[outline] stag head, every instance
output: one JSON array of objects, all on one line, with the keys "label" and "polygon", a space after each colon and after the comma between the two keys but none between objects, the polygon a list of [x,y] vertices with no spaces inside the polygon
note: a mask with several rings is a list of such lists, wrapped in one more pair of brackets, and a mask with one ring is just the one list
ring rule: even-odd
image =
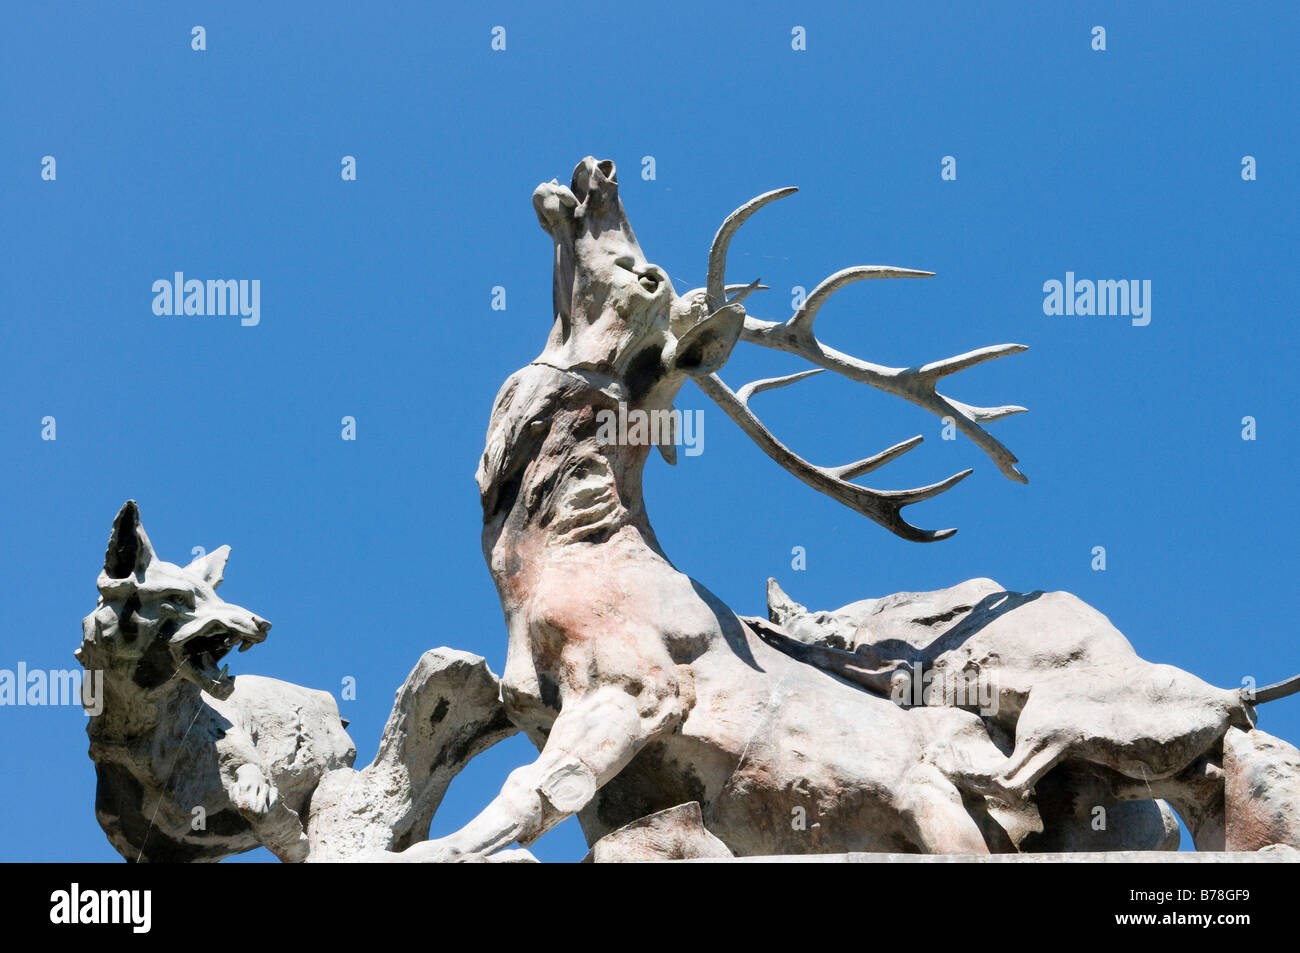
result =
[{"label": "stag head", "polygon": [[709,309],[702,291],[678,297],[665,270],[649,262],[635,238],[619,198],[615,166],[611,161],[586,157],[575,167],[570,188],[553,181],[539,185],[532,198],[541,226],[554,242],[554,327],[539,361],[566,370],[585,370],[607,375],[624,384],[629,400],[648,405],[669,403],[687,377],[705,375],[720,369],[738,340],[744,323],[744,311],[738,301]]},{"label": "stag head", "polygon": [[[862,460],[835,467],[815,466],[792,452],[763,425],[748,406],[751,396],[829,370],[905,399],[942,418],[949,419],[993,460],[1007,478],[1027,483],[1014,455],[981,425],[1026,410],[1019,406],[977,407],[946,397],[935,390],[939,379],[978,364],[1027,349],[1019,344],[995,345],[920,366],[895,368],[874,364],[826,346],[815,337],[812,324],[821,306],[838,289],[864,279],[932,277],[930,272],[887,266],[857,266],[837,272],[818,285],[794,314],[784,322],[763,321],[746,314],[741,302],[761,284],[726,285],[726,256],[732,236],[749,217],[765,205],[798,191],[789,187],[762,194],[736,210],[723,222],[710,248],[706,286],[677,296],[664,269],[649,263],[636,240],[620,202],[614,163],[587,157],[578,164],[568,189],[555,180],[538,186],[532,197],[539,221],[554,241],[554,328],[537,363],[609,377],[628,399],[649,407],[669,405],[689,376],[764,452],[799,479],[908,540],[931,541],[953,535],[955,529],[923,530],[902,519],[901,508],[944,492],[971,473],[968,469],[932,485],[897,491],[874,490],[851,481],[888,463],[923,442],[919,435]],[[795,354],[816,367],[731,390],[717,375],[739,340]]]}]

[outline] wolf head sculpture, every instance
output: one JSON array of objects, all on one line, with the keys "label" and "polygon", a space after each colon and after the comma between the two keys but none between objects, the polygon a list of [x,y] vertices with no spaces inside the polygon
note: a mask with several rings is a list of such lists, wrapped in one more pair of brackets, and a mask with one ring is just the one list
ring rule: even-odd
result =
[{"label": "wolf head sculpture", "polygon": [[253,613],[223,600],[217,593],[231,548],[222,546],[182,567],[158,558],[142,526],[136,502],[128,501],[119,511],[112,527],[103,569],[96,583],[101,597],[95,611],[83,619],[83,642],[76,656],[87,669],[103,669],[107,675],[128,678],[142,691],[160,690],[178,676],[219,699],[229,698],[234,684],[221,660],[238,644],[241,651],[265,640],[272,624]]}]

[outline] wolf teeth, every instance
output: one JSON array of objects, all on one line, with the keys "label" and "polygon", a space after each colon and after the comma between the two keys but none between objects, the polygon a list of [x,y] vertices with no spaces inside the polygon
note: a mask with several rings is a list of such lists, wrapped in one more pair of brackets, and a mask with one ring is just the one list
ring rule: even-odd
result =
[{"label": "wolf teeth", "polygon": [[240,652],[246,651],[250,648],[256,643],[248,639],[243,639],[238,650]]}]

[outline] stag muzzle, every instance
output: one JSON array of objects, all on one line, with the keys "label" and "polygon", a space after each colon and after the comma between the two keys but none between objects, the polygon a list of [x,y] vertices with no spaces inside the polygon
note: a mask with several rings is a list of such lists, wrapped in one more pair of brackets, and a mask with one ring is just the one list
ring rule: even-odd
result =
[{"label": "stag muzzle", "polygon": [[575,167],[569,188],[555,180],[539,185],[533,192],[533,203],[542,227],[571,252],[575,241],[584,235],[609,239],[609,233],[615,233],[640,258],[644,258],[623,210],[619,196],[615,164],[610,160],[599,160],[588,155]]},{"label": "stag muzzle", "polygon": [[[652,296],[669,287],[667,274],[647,262],[628,221],[619,196],[615,164],[610,160],[598,160],[588,155],[576,165],[568,188],[555,180],[537,186],[532,197],[539,223],[555,242],[554,275],[554,309],[556,317],[565,322],[575,318],[573,314],[575,288],[593,288],[608,280],[612,269],[623,269],[634,274],[638,287]],[[597,314],[575,316],[580,324],[596,320]],[[590,297],[595,301],[603,296],[597,294]]]}]

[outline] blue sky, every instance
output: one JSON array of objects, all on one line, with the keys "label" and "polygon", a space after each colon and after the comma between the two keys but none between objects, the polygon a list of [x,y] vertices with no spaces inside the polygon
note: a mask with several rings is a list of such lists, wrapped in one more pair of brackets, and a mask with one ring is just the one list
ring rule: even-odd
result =
[{"label": "blue sky", "polygon": [[[132,497],[162,558],[184,563],[192,547],[233,546],[222,594],[274,622],[271,638],[231,666],[333,691],[352,675],[359,697],[341,703],[363,763],[372,756],[396,688],[424,649],[443,644],[483,654],[500,673],[506,645],[500,610],[480,549],[476,467],[492,399],[503,378],[541,351],[551,316],[550,240],[537,228],[529,193],[591,153],[618,163],[623,201],[644,251],[684,290],[703,283],[708,243],[725,214],[757,193],[790,184],[802,191],[757,215],[733,243],[728,279],[770,284],[749,311],[772,320],[788,317],[791,292],[850,264],[890,264],[936,271],[929,281],[867,282],[840,292],[817,320],[823,341],[876,362],[904,367],[1011,340],[1031,350],[948,379],[945,393],[971,403],[1030,407],[991,428],[1021,459],[1029,486],[1009,483],[968,440],[941,441],[939,422],[908,404],[829,375],[757,399],[764,420],[799,452],[823,464],[855,460],[920,432],[927,443],[866,481],[886,489],[920,484],[973,465],[976,474],[949,494],[906,511],[918,525],[961,529],[946,543],[908,544],[805,487],[772,463],[690,384],[678,406],[705,410],[704,454],[649,466],[645,488],[653,523],[670,558],[742,613],[761,613],[767,576],[814,608],[988,575],[1012,590],[1069,589],[1108,615],[1148,660],[1175,663],[1224,688],[1300,672],[1291,623],[1296,571],[1297,166],[1296,6],[1255,4],[1232,16],[1209,4],[870,4],[802,6],[757,2],[740,11],[699,5],[347,4],[6,4],[0,15],[0,261],[5,527],[0,668],[71,668],[113,514]],[[117,859],[93,817],[94,777],[78,708],[0,708],[4,859]],[[261,280],[261,321],[154,315],[151,284],[173,275]],[[1043,314],[1043,283],[1077,277],[1152,281],[1151,321]],[[446,833],[472,816],[533,749],[519,737],[482,756],[453,786],[433,826]],[[733,385],[800,367],[792,358],[738,351],[722,375]],[[538,842],[542,859],[578,859],[586,849],[572,820]],[[1300,741],[1300,700],[1263,707],[1263,729]],[[357,181],[340,180],[342,156],[357,157]],[[206,52],[190,50],[193,25],[206,27]],[[957,180],[941,181],[941,157],[956,157]],[[357,441],[339,438],[344,415],[357,419]],[[807,548],[807,570],[791,569],[792,546]],[[1092,571],[1092,547],[1106,547],[1107,571]],[[1093,26],[1106,27],[1106,51],[1090,49]],[[492,287],[506,287],[506,311],[491,310]],[[41,180],[44,155],[56,157],[57,180]],[[57,440],[41,440],[43,417],[56,417]],[[1257,419],[1257,440],[1242,440],[1242,417]],[[1240,176],[1245,155],[1257,158],[1257,181]],[[506,27],[506,51],[489,48],[496,25]],[[793,27],[805,27],[807,50],[791,49]],[[654,156],[656,179],[641,179],[642,156]]]}]

